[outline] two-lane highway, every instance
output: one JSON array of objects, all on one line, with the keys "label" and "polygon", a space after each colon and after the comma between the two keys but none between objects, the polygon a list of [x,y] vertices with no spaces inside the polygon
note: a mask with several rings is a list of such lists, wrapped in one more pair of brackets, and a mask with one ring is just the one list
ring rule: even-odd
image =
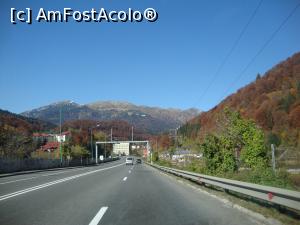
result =
[{"label": "two-lane highway", "polygon": [[0,224],[7,225],[19,224],[24,225],[45,225],[62,224],[67,225],[126,224],[130,225],[139,224],[161,224],[165,225],[188,224],[256,224],[253,219],[237,210],[227,207],[219,201],[199,192],[192,188],[175,180],[144,164],[137,164],[133,166],[126,166],[123,159],[98,166],[74,169],[54,171],[0,178]]}]

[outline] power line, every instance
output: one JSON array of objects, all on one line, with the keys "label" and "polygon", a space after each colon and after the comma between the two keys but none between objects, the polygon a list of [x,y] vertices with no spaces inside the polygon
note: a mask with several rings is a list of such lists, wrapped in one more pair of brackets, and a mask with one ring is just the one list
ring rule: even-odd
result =
[{"label": "power line", "polygon": [[220,72],[228,60],[235,49],[239,43],[242,37],[251,23],[255,16],[263,1],[264,0],[261,0],[251,15],[249,19],[243,28],[227,54],[224,59],[218,67],[215,73],[207,86],[200,96],[199,100],[194,104],[195,106],[198,101],[199,103],[206,94],[209,89],[213,84],[215,80],[218,76]]},{"label": "power line", "polygon": [[278,33],[287,22],[290,18],[300,6],[300,2],[299,2],[288,15],[277,28],[271,35],[258,51],[252,58],[246,66],[236,78],[228,87],[223,94],[219,100],[220,101],[225,97],[227,93],[234,84],[238,82],[251,65],[253,64],[256,59],[264,50]]}]

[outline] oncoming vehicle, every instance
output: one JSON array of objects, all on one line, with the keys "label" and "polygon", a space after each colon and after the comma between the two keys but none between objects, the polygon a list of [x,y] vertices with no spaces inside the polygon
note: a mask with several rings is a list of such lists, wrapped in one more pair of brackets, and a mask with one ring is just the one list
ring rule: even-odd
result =
[{"label": "oncoming vehicle", "polygon": [[134,161],[135,160],[131,157],[127,157],[126,160],[125,164],[128,165],[133,165]]},{"label": "oncoming vehicle", "polygon": [[137,160],[136,158],[136,163],[139,164],[143,163],[142,162],[142,161],[139,157]]}]

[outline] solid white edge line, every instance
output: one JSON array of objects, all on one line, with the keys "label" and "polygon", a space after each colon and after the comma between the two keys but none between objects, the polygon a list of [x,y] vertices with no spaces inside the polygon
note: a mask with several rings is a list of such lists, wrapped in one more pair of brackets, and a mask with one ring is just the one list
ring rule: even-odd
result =
[{"label": "solid white edge line", "polygon": [[105,213],[107,211],[108,207],[101,207],[97,214],[95,216],[89,224],[90,225],[96,225],[98,224]]},{"label": "solid white edge line", "polygon": [[91,171],[84,173],[76,175],[75,175],[61,179],[50,182],[25,189],[15,192],[0,196],[0,201],[17,196],[23,194],[36,190],[50,186],[70,180],[87,175],[95,173],[101,171],[106,170],[120,166],[124,164],[125,163],[121,163],[114,166],[103,168],[97,170]]},{"label": "solid white edge line", "polygon": [[127,179],[127,177],[125,177],[124,176],[123,181],[126,181]]}]

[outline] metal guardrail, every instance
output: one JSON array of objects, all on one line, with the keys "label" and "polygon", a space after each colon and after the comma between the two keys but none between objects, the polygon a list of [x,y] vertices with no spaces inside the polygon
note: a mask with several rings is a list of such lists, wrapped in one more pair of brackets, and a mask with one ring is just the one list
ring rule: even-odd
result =
[{"label": "metal guardrail", "polygon": [[264,200],[268,202],[273,203],[293,209],[300,210],[300,192],[294,191],[273,187],[261,185],[239,181],[222,178],[200,174],[172,168],[160,166],[152,164],[148,164],[163,171],[191,180],[201,183],[207,184],[223,188],[224,190],[228,190],[244,194],[245,195]]}]

